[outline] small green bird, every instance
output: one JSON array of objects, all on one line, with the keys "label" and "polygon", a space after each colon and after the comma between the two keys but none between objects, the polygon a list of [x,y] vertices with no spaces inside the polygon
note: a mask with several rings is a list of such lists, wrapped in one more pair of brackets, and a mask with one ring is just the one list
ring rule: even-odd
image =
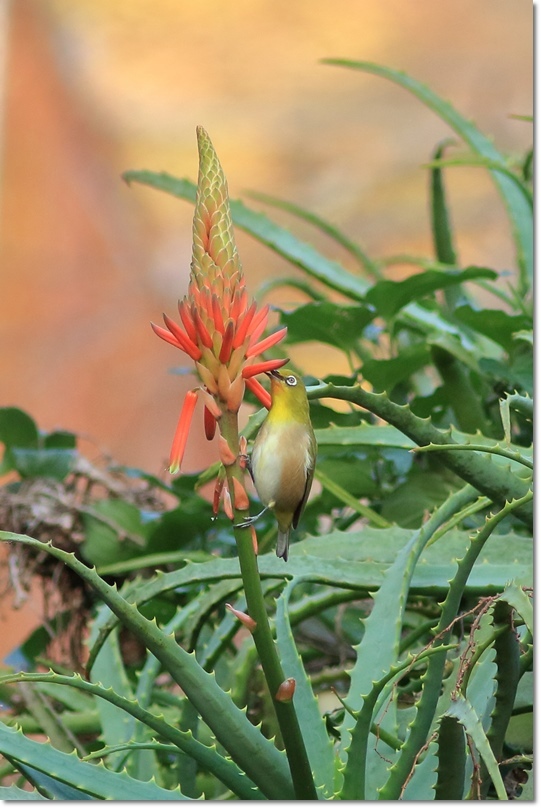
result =
[{"label": "small green bird", "polygon": [[285,376],[275,370],[267,373],[271,380],[271,408],[256,437],[252,451],[250,467],[256,489],[265,508],[273,511],[278,524],[277,556],[287,561],[291,527],[296,528],[308,497],[313,480],[317,451],[316,440],[310,419],[309,406],[304,383],[298,375],[292,372]]}]

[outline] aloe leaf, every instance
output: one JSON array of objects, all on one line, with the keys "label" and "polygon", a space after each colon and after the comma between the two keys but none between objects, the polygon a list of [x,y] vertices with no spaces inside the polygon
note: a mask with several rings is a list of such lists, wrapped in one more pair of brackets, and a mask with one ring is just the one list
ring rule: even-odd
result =
[{"label": "aloe leaf", "polygon": [[[442,173],[440,165],[431,164],[431,200],[432,234],[434,246],[434,251],[438,260],[445,264],[454,265],[458,262],[454,246],[451,225]],[[448,139],[439,145],[434,154],[435,160],[439,160],[442,156],[446,147],[455,141]]]},{"label": "aloe leaf", "polygon": [[217,738],[238,765],[269,798],[283,799],[293,794],[287,758],[249,722],[245,714],[234,705],[229,697],[217,684],[214,677],[203,670],[193,655],[189,654],[177,644],[174,636],[165,636],[155,624],[143,617],[136,607],[124,600],[115,589],[100,578],[95,571],[85,566],[72,555],[52,546],[26,536],[1,532],[0,539],[11,539],[40,551],[46,552],[64,563],[90,584],[127,628],[131,630],[162,663],[198,710]]},{"label": "aloe leaf", "polygon": [[435,800],[462,800],[464,795],[465,787],[466,759],[466,741],[463,726],[455,717],[445,715],[441,718],[438,736],[438,755],[437,780],[435,788]]},{"label": "aloe leaf", "polygon": [[534,614],[532,601],[529,595],[516,582],[512,582],[503,592],[500,599],[512,606],[523,619],[529,632],[533,637],[533,620]]},{"label": "aloe leaf", "polygon": [[82,679],[79,675],[68,676],[51,673],[17,673],[1,677],[0,681],[4,683],[23,682],[28,683],[53,682],[90,693],[125,711],[126,715],[134,718],[150,727],[156,734],[169,740],[185,754],[197,761],[205,769],[211,772],[235,794],[245,799],[263,799],[262,794],[254,787],[253,783],[234,763],[218,754],[215,748],[204,745],[195,739],[190,732],[184,732],[169,724],[162,718],[151,713],[143,708],[134,700],[130,700],[116,694],[112,688],[106,688]]},{"label": "aloe leaf", "polygon": [[533,210],[533,196],[530,190],[521,177],[516,174],[507,166],[502,166],[501,161],[477,157],[474,155],[466,155],[452,158],[437,159],[428,164],[428,168],[440,168],[450,166],[481,167],[493,171],[500,172],[513,182],[514,182],[523,195],[531,209]]},{"label": "aloe leaf", "polygon": [[390,523],[383,517],[368,506],[361,502],[342,487],[320,469],[316,469],[315,474],[316,479],[320,482],[324,489],[332,493],[344,504],[350,507],[360,515],[366,517],[370,523],[377,527],[390,527]]},{"label": "aloe leaf", "polygon": [[[383,448],[398,448],[410,450],[416,446],[415,442],[395,427],[386,425],[378,426],[367,424],[362,424],[354,427],[339,427],[333,426],[323,429],[315,429],[318,446],[375,446]],[[310,399],[310,389],[308,393]]]},{"label": "aloe leaf", "polygon": [[[494,644],[496,673],[495,678],[496,686],[494,695],[496,700],[491,713],[490,725],[487,731],[487,738],[496,760],[502,760],[505,737],[511,718],[521,674],[520,657],[520,643],[513,624],[513,608],[502,597],[494,606],[494,627],[500,629],[495,637]],[[481,794],[486,797],[488,790],[488,782],[486,776],[486,763],[483,759],[480,775],[481,783]],[[514,585],[514,592],[524,594],[522,590]],[[470,688],[466,694],[470,700]],[[479,710],[475,710],[479,716]]]},{"label": "aloe leaf", "polygon": [[[91,677],[93,682],[99,682],[104,688],[112,688],[118,695],[130,700],[134,695],[123,664],[118,639],[118,630],[109,634],[96,659],[93,667]],[[136,722],[134,718],[126,714],[125,710],[103,699],[98,699],[96,705],[100,718],[102,729],[101,737],[106,746],[112,746],[130,740],[135,732]],[[109,769],[122,769],[125,755],[115,755],[109,761]],[[129,773],[140,779],[137,772],[133,771],[133,758],[130,762],[131,768]],[[89,642],[93,641],[94,630],[92,627]]]},{"label": "aloe leaf", "polygon": [[533,224],[530,206],[523,193],[517,186],[516,182],[503,173],[507,168],[505,160],[492,143],[474,124],[458,113],[450,103],[442,99],[429,88],[403,72],[369,62],[355,61],[344,59],[325,59],[323,63],[345,67],[371,73],[390,80],[412,93],[441,118],[464,140],[477,155],[498,165],[499,170],[491,170],[492,176],[502,195],[512,223],[517,251],[518,264],[521,277],[521,291],[524,295],[530,287],[533,275]]},{"label": "aloe leaf", "polygon": [[37,791],[27,791],[17,787],[18,786],[0,786],[0,800],[5,801],[20,801],[47,800],[47,798],[42,795]]},{"label": "aloe leaf", "polygon": [[476,267],[472,266],[462,270],[449,269],[438,271],[430,269],[400,281],[382,280],[373,285],[365,296],[365,301],[375,307],[377,311],[382,317],[389,318],[393,317],[408,304],[437,290],[450,288],[471,280],[484,279],[495,280],[498,276],[495,271],[482,267]]},{"label": "aloe leaf", "polygon": [[[411,538],[411,531],[400,528],[378,529],[366,526],[359,532],[333,532],[320,537],[311,537],[292,545],[287,567],[272,554],[261,556],[258,562],[262,579],[281,579],[297,576],[308,578],[313,582],[357,590],[365,593],[375,590],[380,586],[397,554]],[[498,550],[490,545],[483,551],[482,562],[474,567],[467,586],[468,593],[497,594],[511,578],[526,586],[532,583],[532,539],[511,532]],[[157,596],[181,586],[194,585],[224,579],[241,579],[236,559],[216,559],[205,563],[190,563],[181,569],[168,573],[160,573],[147,581],[132,582],[123,588],[122,595],[126,600],[140,605]],[[462,555],[469,543],[469,533],[454,531],[446,535],[445,546],[440,548],[441,542],[428,549],[423,557],[423,563],[415,568],[411,584],[411,591],[417,594],[446,595],[452,560]],[[103,608],[96,618],[103,639],[118,622],[118,618]],[[96,643],[92,649],[89,668],[96,649]]]},{"label": "aloe leaf", "polygon": [[289,599],[295,586],[302,582],[302,578],[294,578],[287,585],[276,602],[276,615],[275,619],[277,647],[286,677],[295,679],[294,703],[302,728],[308,756],[316,787],[325,799],[331,799],[334,792],[334,780],[335,770],[333,745],[329,737],[309,680],[307,676],[301,659],[296,648],[288,617],[288,609]]},{"label": "aloe leaf", "polygon": [[[345,387],[324,383],[310,390],[310,398],[334,398],[348,401],[368,410],[402,431],[419,445],[424,445],[429,443],[446,444],[450,443],[447,433],[435,428],[428,419],[422,419],[412,413],[408,406],[400,406],[391,401],[385,394],[377,394],[369,392],[359,385]],[[438,455],[442,463],[495,502],[504,503],[510,498],[521,500],[529,488],[529,481],[507,468],[502,468],[491,459],[476,457],[474,453],[454,452],[443,452]],[[533,528],[533,511],[529,497],[514,514],[529,526]]]},{"label": "aloe leaf", "polygon": [[460,693],[452,702],[446,713],[447,716],[454,718],[462,724],[475,745],[483,761],[495,787],[498,799],[507,800],[508,798],[497,763],[481,722],[470,703]]},{"label": "aloe leaf", "polygon": [[[340,792],[340,799],[347,800],[365,799],[367,762],[369,750],[368,746],[369,734],[373,729],[373,715],[377,707],[378,702],[382,703],[389,685],[418,664],[434,654],[444,654],[449,649],[446,645],[438,648],[430,648],[426,649],[415,657],[409,654],[407,659],[392,665],[387,673],[377,681],[372,681],[370,691],[363,696],[361,708],[353,713],[349,713],[354,720],[354,724],[351,734],[351,742],[347,751],[347,762],[343,770],[344,779],[342,788]],[[376,736],[379,730],[379,725],[377,725]]]},{"label": "aloe leaf", "polygon": [[[391,767],[388,780],[379,791],[380,799],[398,799],[404,783],[412,769],[425,742],[434,719],[442,682],[445,656],[430,657],[423,679],[423,689],[409,733],[396,763]],[[531,500],[533,495],[530,491],[520,500],[508,503],[493,516],[487,519],[483,527],[473,536],[463,557],[457,561],[457,572],[451,579],[447,595],[442,605],[439,623],[435,630],[435,638],[434,643],[436,647],[446,642],[452,623],[456,617],[465,589],[466,583],[485,544],[501,521],[520,507],[523,502]]]},{"label": "aloe leaf", "polygon": [[518,451],[513,451],[497,444],[491,445],[485,445],[481,443],[467,443],[465,444],[428,444],[427,446],[417,447],[413,450],[416,454],[437,451],[474,451],[483,452],[496,455],[516,462],[524,466],[529,469],[533,470],[533,462]]},{"label": "aloe leaf", "polygon": [[61,785],[67,786],[79,795],[75,799],[150,800],[162,800],[166,801],[187,799],[177,788],[173,791],[164,789],[151,782],[136,781],[124,772],[114,772],[107,769],[101,764],[90,764],[81,760],[74,754],[69,755],[54,748],[47,743],[38,743],[27,738],[19,731],[8,727],[0,723],[0,752],[17,766],[27,766],[35,772],[32,779],[44,776]]},{"label": "aloe leaf", "polygon": [[[436,530],[457,510],[475,499],[477,495],[472,487],[467,486],[450,496],[421,528],[413,532],[409,541],[398,553],[394,562],[389,568],[380,589],[375,593],[373,608],[364,622],[364,635],[359,645],[355,647],[357,654],[356,661],[350,673],[350,687],[347,699],[347,707],[354,712],[362,708],[365,696],[372,688],[372,682],[382,677],[396,664],[399,654],[404,611],[414,570],[421,553]],[[344,750],[351,744],[351,735],[355,722],[352,716],[347,712],[341,730],[341,745]],[[381,774],[387,771],[388,765],[384,758],[394,759],[394,752],[386,749],[382,756],[371,757]],[[367,765],[368,760],[351,759],[349,753],[344,775],[347,782],[349,769]],[[389,722],[394,721],[393,713],[396,708],[394,702],[384,716],[384,728],[389,729]],[[366,793],[355,798],[372,798],[371,785],[368,781]]]},{"label": "aloe leaf", "polygon": [[250,191],[247,195],[251,198],[292,214],[314,226],[334,240],[348,251],[368,273],[376,278],[381,277],[381,272],[376,262],[372,261],[366,252],[355,242],[336,227],[318,215],[295,204],[264,193]]}]

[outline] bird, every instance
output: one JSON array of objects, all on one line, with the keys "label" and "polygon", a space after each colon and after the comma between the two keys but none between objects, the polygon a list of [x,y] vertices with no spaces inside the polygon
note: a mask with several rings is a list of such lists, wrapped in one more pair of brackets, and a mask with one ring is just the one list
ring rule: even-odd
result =
[{"label": "bird", "polygon": [[313,481],[317,452],[317,444],[310,418],[309,406],[305,386],[300,376],[292,371],[285,375],[276,370],[266,372],[271,381],[271,407],[255,439],[249,465],[253,481],[264,510],[250,521],[253,521],[268,509],[273,512],[278,524],[277,555],[287,561],[291,528],[296,528],[305,506]]}]

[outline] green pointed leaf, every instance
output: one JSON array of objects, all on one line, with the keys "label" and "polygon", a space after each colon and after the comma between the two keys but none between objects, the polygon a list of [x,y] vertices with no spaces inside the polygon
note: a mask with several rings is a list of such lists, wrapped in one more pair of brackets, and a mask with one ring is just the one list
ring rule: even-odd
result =
[{"label": "green pointed leaf", "polygon": [[496,309],[475,309],[469,305],[463,305],[454,310],[455,317],[470,328],[481,333],[503,347],[507,352],[511,350],[516,331],[532,329],[532,318],[526,315],[511,315],[504,311]]},{"label": "green pointed leaf", "polygon": [[482,267],[469,267],[461,271],[457,270],[448,270],[444,271],[430,270],[414,275],[402,281],[379,281],[365,294],[365,301],[374,306],[382,317],[390,318],[396,315],[398,311],[413,301],[418,301],[437,290],[456,286],[467,281],[482,279],[496,280],[498,276],[495,271]]},{"label": "green pointed leaf", "polygon": [[58,480],[63,480],[75,467],[78,455],[76,450],[65,448],[28,448],[12,447],[11,452],[15,466],[21,477],[47,477]]},{"label": "green pointed leaf", "polygon": [[281,311],[280,322],[288,327],[287,339],[289,343],[316,341],[332,345],[342,350],[354,350],[358,342],[362,338],[364,328],[374,319],[375,311],[367,306],[345,306],[326,301],[311,303],[298,307],[292,312]]},{"label": "green pointed leaf", "polygon": [[33,419],[24,411],[14,407],[0,407],[0,443],[3,443],[6,447],[10,447],[14,446],[28,448],[37,448],[39,437],[38,429]]},{"label": "green pointed leaf", "polygon": [[498,799],[503,800],[508,799],[499,768],[480,720],[472,706],[462,695],[458,694],[446,712],[447,716],[454,718],[462,724],[473,742],[484,762],[495,787]]},{"label": "green pointed leaf", "polygon": [[397,357],[390,359],[370,359],[364,362],[362,368],[362,375],[373,387],[375,391],[386,391],[390,393],[395,386],[408,379],[415,373],[431,362],[430,352],[426,343],[402,349]]},{"label": "green pointed leaf", "polygon": [[[457,265],[457,258],[453,243],[452,232],[443,179],[443,173],[439,165],[431,168],[431,201],[432,231],[435,253],[438,260],[445,264]],[[446,147],[454,141],[446,140],[436,148],[434,158],[438,161],[442,156]]]}]

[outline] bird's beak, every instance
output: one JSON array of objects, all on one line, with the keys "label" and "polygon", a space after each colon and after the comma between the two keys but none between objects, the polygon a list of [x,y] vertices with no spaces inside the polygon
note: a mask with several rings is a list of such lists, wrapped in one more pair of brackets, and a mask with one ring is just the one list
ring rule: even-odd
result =
[{"label": "bird's beak", "polygon": [[272,370],[270,371],[266,371],[266,375],[270,378],[282,379],[284,378],[281,373],[277,370]]}]

